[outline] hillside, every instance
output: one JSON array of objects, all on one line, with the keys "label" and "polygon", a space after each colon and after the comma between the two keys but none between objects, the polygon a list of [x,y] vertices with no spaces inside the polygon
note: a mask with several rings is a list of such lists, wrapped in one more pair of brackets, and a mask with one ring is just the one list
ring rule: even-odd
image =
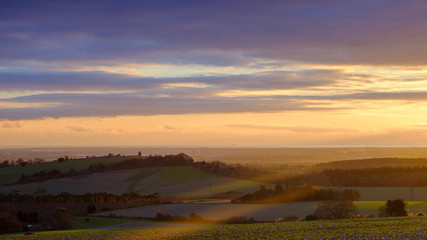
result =
[{"label": "hillside", "polygon": [[102,162],[102,163],[106,163],[117,162],[132,158],[127,156],[116,156],[114,157],[96,157],[76,159],[70,159],[63,162],[51,161],[53,162],[46,162],[28,165],[23,167],[19,166],[8,167],[4,168],[0,168],[0,185],[6,184],[10,184],[18,181],[22,174],[29,175],[39,172],[43,171],[58,170],[61,172],[66,172],[73,168],[78,171],[84,169],[88,168],[90,165]]},{"label": "hillside", "polygon": [[13,191],[18,191],[21,193],[31,193],[42,192],[48,194],[58,194],[62,192],[68,192],[74,194],[83,194],[89,192],[104,192],[116,194],[121,194],[127,192],[135,192],[142,195],[146,194],[159,193],[163,196],[171,195],[202,196],[208,196],[217,193],[233,191],[242,192],[252,192],[259,188],[260,183],[256,182],[224,177],[205,172],[191,166],[175,166],[169,167],[144,168],[112,171],[79,176],[54,179],[38,182],[23,184],[18,184],[7,186],[0,186],[0,192],[7,193]]}]

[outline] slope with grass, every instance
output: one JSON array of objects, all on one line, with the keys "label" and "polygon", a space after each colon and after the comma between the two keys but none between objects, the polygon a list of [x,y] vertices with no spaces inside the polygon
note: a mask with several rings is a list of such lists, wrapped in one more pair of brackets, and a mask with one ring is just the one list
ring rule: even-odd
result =
[{"label": "slope with grass", "polygon": [[[209,220],[220,220],[227,219],[234,216],[243,216],[252,217],[259,221],[273,221],[276,219],[294,215],[302,218],[314,212],[320,202],[292,202],[294,203],[270,204],[235,204],[213,203],[185,203],[158,205],[133,208],[124,209],[98,213],[97,215],[104,216],[111,214],[121,215],[131,217],[154,217],[158,211],[175,216],[189,217],[190,213],[195,213]],[[355,203],[360,215],[366,215],[371,214],[378,215],[378,208],[385,205],[385,201],[356,201]],[[407,209],[413,213],[422,212],[427,213],[427,202],[408,202]]]},{"label": "slope with grass", "polygon": [[66,192],[74,194],[84,194],[90,192],[106,192],[116,194],[121,194],[127,192],[135,192],[141,195],[146,195],[154,193],[159,193],[163,196],[175,196],[179,195],[195,197],[212,195],[216,193],[234,191],[246,193],[256,191],[261,183],[250,181],[221,177],[217,175],[211,174],[190,166],[176,166],[172,167],[143,168],[105,172],[78,176],[54,179],[38,182],[5,186],[0,186],[0,192],[7,193],[15,191],[32,194],[41,189],[47,194],[58,194],[62,192]]},{"label": "slope with grass", "polygon": [[[246,224],[232,225],[196,225],[181,227],[174,227],[132,230],[102,230],[70,231],[61,231],[43,232],[25,236],[25,239],[38,239],[42,240],[47,239],[139,239],[143,240],[150,239],[427,239],[427,232],[425,227],[427,224],[427,217],[413,217],[409,218],[397,218],[367,219],[347,220],[299,222]],[[12,234],[4,237],[4,239],[23,239],[23,234]]]},{"label": "slope with grass", "polygon": [[89,158],[79,159],[70,159],[63,162],[47,162],[35,164],[28,165],[24,167],[16,166],[14,167],[0,168],[0,185],[5,184],[9,184],[17,182],[20,178],[22,174],[29,175],[39,172],[43,171],[58,170],[62,172],[67,172],[72,168],[78,171],[84,169],[88,168],[90,165],[101,162],[106,164],[111,162],[122,161],[131,157],[121,156],[119,157],[104,157]]}]

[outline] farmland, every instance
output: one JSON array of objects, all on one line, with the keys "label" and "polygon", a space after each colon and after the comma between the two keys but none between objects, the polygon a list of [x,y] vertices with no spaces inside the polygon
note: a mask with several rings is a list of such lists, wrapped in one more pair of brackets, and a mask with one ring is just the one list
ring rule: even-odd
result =
[{"label": "farmland", "polygon": [[[47,239],[284,239],[365,239],[425,239],[427,236],[426,228],[427,222],[427,217],[412,217],[410,218],[357,219],[353,220],[319,221],[307,222],[275,223],[241,224],[243,225],[198,225],[181,227],[144,229],[136,230],[97,230],[75,231],[60,231],[36,233],[32,235],[26,235],[24,239],[38,239],[42,240]],[[13,235],[4,236],[3,239],[22,239],[23,234],[11,234]]]},{"label": "farmland", "polygon": [[[54,168],[63,172],[70,169],[83,170],[74,174],[60,174],[47,178],[40,174],[35,176],[24,176],[18,184],[1,184],[0,193],[14,193],[14,198],[27,193],[27,202],[15,202],[14,206],[21,211],[32,212],[35,205],[29,199],[40,194],[51,194],[58,195],[63,192],[80,195],[88,193],[100,193],[99,198],[88,198],[96,207],[95,213],[87,211],[89,202],[78,202],[74,196],[63,194],[61,202],[37,203],[39,214],[51,224],[58,207],[66,207],[71,219],[71,229],[86,230],[79,233],[71,231],[39,233],[25,237],[38,239],[87,238],[109,238],[134,239],[141,235],[148,239],[175,238],[204,239],[213,236],[222,236],[226,238],[264,236],[263,239],[288,237],[299,238],[305,233],[316,235],[322,234],[326,237],[350,237],[356,230],[362,235],[369,232],[379,234],[378,237],[417,237],[424,232],[408,228],[403,231],[394,232],[399,224],[403,226],[412,224],[417,229],[418,224],[425,223],[425,218],[371,219],[331,222],[327,221],[284,223],[271,223],[276,219],[289,217],[302,219],[314,213],[319,203],[325,199],[295,200],[300,202],[280,202],[273,204],[230,204],[230,199],[243,193],[276,193],[282,188],[283,193],[290,194],[284,191],[298,186],[288,185],[285,180],[282,185],[265,184],[255,176],[267,176],[276,170],[278,175],[294,177],[298,175],[312,174],[314,180],[320,174],[303,167],[284,167],[261,169],[253,166],[231,165],[215,162],[194,162],[190,156],[180,155],[137,157],[130,159],[118,156],[81,159],[74,159],[58,162],[31,164],[21,167],[9,167],[0,169],[1,173],[6,173],[15,180],[20,173],[30,174],[41,170],[50,171]],[[403,187],[350,187],[359,191],[362,197],[354,203],[360,215],[377,215],[379,207],[383,207],[388,199],[403,198],[410,213],[427,212],[427,187],[405,186]],[[174,222],[178,219],[188,218],[191,214],[202,217],[205,223],[219,222],[236,217],[254,218],[259,224],[247,225],[215,225]],[[115,196],[108,197],[107,193],[119,195],[126,193],[148,195],[156,193],[163,204],[155,201],[145,204],[131,203],[130,198],[119,203],[114,202]],[[155,218],[158,211],[173,218],[164,219],[158,218],[152,222],[146,220]],[[343,187],[325,185],[317,188],[332,188],[331,193]],[[254,230],[248,231],[244,228],[249,226]],[[111,231],[123,227],[124,231]],[[53,229],[70,229],[69,227]],[[158,222],[167,220],[172,222]]]},{"label": "farmland", "polygon": [[13,183],[19,180],[20,176],[23,174],[27,175],[36,173],[42,171],[48,171],[54,169],[58,170],[62,172],[67,172],[72,168],[76,170],[79,170],[87,168],[92,164],[100,162],[108,163],[109,162],[119,161],[127,158],[125,157],[121,157],[101,158],[72,159],[62,162],[47,162],[30,165],[32,166],[21,167],[17,166],[5,168],[0,168],[0,184],[8,184]]},{"label": "farmland", "polygon": [[[221,220],[236,216],[243,216],[252,217],[256,220],[261,221],[273,221],[278,218],[290,216],[294,215],[302,218],[314,212],[319,202],[295,202],[291,203],[271,204],[236,204],[214,203],[191,203],[169,204],[156,205],[141,207],[124,209],[97,213],[97,215],[106,216],[110,214],[121,215],[129,217],[154,217],[157,211],[161,211],[176,216],[188,217],[189,213],[195,213],[209,220]],[[366,215],[370,214],[377,215],[379,207],[385,205],[385,201],[356,201],[355,204],[358,210],[361,215]],[[409,211],[414,213],[421,212],[427,212],[427,202],[408,202],[407,207]]]},{"label": "farmland", "polygon": [[[260,182],[223,177],[205,172],[190,166],[175,166],[173,167],[166,167],[144,168],[113,171],[80,176],[55,179],[31,183],[6,186],[0,186],[0,192],[11,192],[12,190],[30,194],[35,192],[38,188],[44,189],[49,194],[58,194],[62,192],[66,192],[74,194],[84,194],[90,192],[106,192],[116,194],[120,194],[132,191],[142,195],[155,193],[159,193],[163,196],[174,196],[178,195],[193,196],[205,196],[217,193],[232,191],[247,192],[252,192],[259,188]],[[21,168],[24,169],[29,168],[37,165],[37,164]],[[13,167],[17,169],[22,167]]]}]

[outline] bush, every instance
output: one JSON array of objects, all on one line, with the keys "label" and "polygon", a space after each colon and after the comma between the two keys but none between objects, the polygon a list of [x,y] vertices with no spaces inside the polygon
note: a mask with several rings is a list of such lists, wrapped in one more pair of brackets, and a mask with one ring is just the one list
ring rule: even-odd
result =
[{"label": "bush", "polygon": [[308,215],[305,217],[305,221],[313,221],[318,220],[318,217],[315,215],[312,214]]},{"label": "bush", "polygon": [[378,216],[381,217],[393,217],[408,216],[408,212],[405,208],[406,204],[403,200],[404,199],[395,199],[393,200],[388,200],[386,203],[385,207],[380,207],[379,210]]},{"label": "bush", "polygon": [[155,218],[155,220],[162,221],[166,221],[171,219],[171,215],[169,214],[164,214],[160,211],[157,211]]},{"label": "bush", "polygon": [[234,216],[222,221],[222,223],[229,224],[240,224],[255,223],[255,221],[253,217],[249,218],[249,219],[245,216]]},{"label": "bush", "polygon": [[319,204],[314,214],[315,215],[320,219],[344,219],[353,218],[351,217],[358,214],[358,213],[356,208],[352,201],[324,201]]},{"label": "bush", "polygon": [[90,204],[86,207],[88,208],[86,209],[88,214],[95,213],[96,212],[96,208],[95,204]]},{"label": "bush", "polygon": [[198,222],[203,221],[203,218],[201,216],[194,213],[191,213],[189,217],[188,216],[188,221],[194,222]]},{"label": "bush", "polygon": [[300,220],[300,218],[294,215],[290,216],[288,216],[284,218],[279,218],[274,221],[276,222],[292,222]]},{"label": "bush", "polygon": [[14,216],[9,213],[5,212],[1,212],[3,213],[0,213],[0,234],[3,233],[18,231],[22,230],[21,229],[21,224]]},{"label": "bush", "polygon": [[54,218],[56,227],[59,229],[67,229],[71,228],[71,224],[69,216],[68,211],[66,208],[58,207],[55,212]]}]

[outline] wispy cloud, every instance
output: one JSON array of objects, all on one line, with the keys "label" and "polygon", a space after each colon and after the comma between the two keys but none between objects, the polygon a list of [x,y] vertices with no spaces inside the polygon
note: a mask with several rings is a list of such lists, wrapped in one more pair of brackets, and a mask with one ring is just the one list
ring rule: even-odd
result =
[{"label": "wispy cloud", "polygon": [[78,126],[67,126],[67,128],[75,132],[86,132],[91,131],[90,129]]},{"label": "wispy cloud", "polygon": [[356,130],[348,128],[343,128],[323,127],[301,126],[285,126],[269,125],[265,125],[243,124],[232,124],[227,126],[230,126],[228,127],[241,128],[253,129],[270,130],[275,130],[273,131],[281,130],[294,132],[299,133],[324,133],[329,132],[327,133],[335,132],[333,133],[340,132],[357,132]]},{"label": "wispy cloud", "polygon": [[18,122],[13,122],[15,123],[9,122],[3,122],[1,126],[3,127],[1,128],[20,128],[22,127],[20,123]]},{"label": "wispy cloud", "polygon": [[164,128],[168,130],[178,130],[182,128],[180,128],[175,127],[168,125],[164,125]]}]

